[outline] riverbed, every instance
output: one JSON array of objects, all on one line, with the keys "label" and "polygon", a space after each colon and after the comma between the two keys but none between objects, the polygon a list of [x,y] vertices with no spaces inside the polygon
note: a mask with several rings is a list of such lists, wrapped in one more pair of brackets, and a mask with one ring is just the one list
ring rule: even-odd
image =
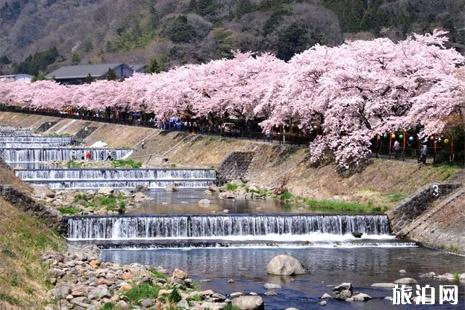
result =
[{"label": "riverbed", "polygon": [[[158,249],[122,249],[104,250],[102,254],[103,260],[124,263],[138,262],[155,266],[162,266],[170,271],[176,267],[186,270],[205,289],[212,289],[224,294],[236,292],[255,292],[264,297],[266,310],[293,307],[300,309],[311,309],[320,308],[319,299],[324,293],[331,293],[331,286],[350,281],[356,291],[368,294],[374,298],[366,303],[355,303],[333,300],[329,300],[326,309],[394,309],[392,302],[383,298],[392,295],[392,290],[370,287],[373,283],[392,282],[401,277],[412,277],[418,280],[420,285],[430,284],[437,288],[441,284],[459,284],[418,277],[420,274],[433,271],[439,274],[458,271],[463,272],[465,264],[465,258],[421,247],[402,246],[398,245],[394,247],[387,243],[372,247],[351,246],[325,247],[257,247]],[[274,255],[289,254],[299,259],[309,272],[305,275],[290,277],[270,276],[266,274],[266,265]],[[459,290],[459,305],[437,305],[438,309],[463,309],[465,305],[464,287],[461,283]],[[282,289],[277,290],[277,296],[266,296],[263,285],[268,282],[280,284]],[[399,274],[400,269],[406,269],[406,274]],[[417,307],[407,305],[407,309]]]}]

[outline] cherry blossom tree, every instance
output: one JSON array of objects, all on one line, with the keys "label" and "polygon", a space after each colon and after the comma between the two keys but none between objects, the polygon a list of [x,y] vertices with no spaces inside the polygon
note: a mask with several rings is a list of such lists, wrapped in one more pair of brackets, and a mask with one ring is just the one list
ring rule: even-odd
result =
[{"label": "cherry blossom tree", "polygon": [[310,146],[311,160],[316,161],[331,153],[340,167],[346,168],[359,165],[369,156],[371,143],[377,135],[407,129],[420,128],[419,136],[426,137],[441,133],[445,128],[448,116],[457,112],[463,101],[465,86],[461,75],[457,74],[464,62],[465,58],[453,49],[447,48],[447,37],[444,31],[435,31],[431,34],[413,35],[405,40],[397,42],[384,38],[367,41],[352,41],[333,47],[317,45],[295,56],[287,63],[270,54],[235,53],[233,58],[216,60],[203,64],[182,66],[157,74],[137,74],[123,82],[111,81],[97,81],[90,84],[71,86],[60,85],[52,81],[43,81],[32,83],[0,81],[0,102],[29,109],[62,110],[70,107],[79,110],[101,112],[109,109],[113,111],[140,111],[154,114],[158,120],[165,120],[174,115],[187,119],[200,119],[215,124],[233,119],[259,124],[265,132],[287,128],[297,128],[312,139]]}]

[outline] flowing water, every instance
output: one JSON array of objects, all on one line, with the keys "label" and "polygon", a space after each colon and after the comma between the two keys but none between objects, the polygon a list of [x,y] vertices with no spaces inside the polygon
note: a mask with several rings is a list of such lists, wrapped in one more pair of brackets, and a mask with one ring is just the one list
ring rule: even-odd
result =
[{"label": "flowing water", "polygon": [[[349,303],[330,300],[326,309],[389,309],[394,307],[383,297],[392,295],[390,291],[369,286],[375,282],[391,282],[400,277],[399,269],[407,269],[408,275],[419,279],[421,284],[439,285],[435,281],[417,278],[421,272],[465,272],[465,258],[423,248],[414,243],[398,240],[390,234],[388,218],[384,215],[328,214],[302,214],[309,210],[289,209],[289,213],[282,213],[285,208],[280,202],[263,200],[253,201],[220,200],[204,194],[203,190],[216,180],[215,170],[207,169],[61,169],[51,167],[52,161],[81,159],[85,151],[91,151],[92,160],[105,160],[110,154],[113,159],[126,158],[132,151],[94,148],[68,147],[74,142],[68,137],[45,137],[33,135],[30,131],[0,127],[0,154],[16,171],[17,176],[32,184],[44,184],[54,189],[97,189],[101,187],[112,187],[116,189],[131,189],[141,186],[157,190],[172,184],[181,190],[174,192],[152,190],[148,193],[153,199],[140,208],[128,210],[136,214],[121,216],[79,216],[67,218],[67,237],[70,243],[95,243],[103,249],[102,259],[122,263],[136,262],[173,269],[180,268],[187,270],[192,277],[200,281],[208,277],[212,281],[202,282],[201,286],[226,294],[236,291],[259,293],[264,297],[267,309],[282,309],[293,306],[302,309],[318,308],[319,296],[332,290],[329,286],[343,282],[352,282],[356,290],[369,294],[375,298],[367,303]],[[302,261],[310,273],[295,277],[269,277],[265,271],[266,263],[277,254],[290,254]],[[264,296],[264,282],[274,282],[283,286],[276,296]],[[460,286],[460,304],[456,307],[439,307],[445,309],[465,308],[464,287]],[[210,199],[207,203],[197,203],[204,198]],[[353,233],[362,233],[362,238],[356,238]]]},{"label": "flowing water", "polygon": [[86,216],[72,217],[68,219],[68,239],[73,240],[105,240],[196,239],[249,240],[294,241],[298,240],[309,241],[314,241],[315,237],[323,240],[336,236],[341,238],[352,233],[357,232],[372,236],[384,237],[390,234],[388,218],[384,215],[294,215],[290,214],[278,215],[209,215],[159,216],[100,216],[96,217]]},{"label": "flowing water", "polygon": [[[108,249],[103,251],[102,260],[124,263],[138,262],[144,264],[163,267],[171,271],[175,268],[186,270],[195,281],[211,280],[207,282],[199,282],[203,289],[212,289],[224,294],[236,292],[255,292],[263,296],[266,310],[280,310],[290,307],[301,309],[362,309],[373,310],[396,309],[400,306],[393,306],[391,301],[383,300],[387,296],[392,296],[392,290],[371,287],[371,284],[379,282],[391,282],[405,276],[416,278],[422,286],[429,284],[437,288],[442,284],[452,284],[448,282],[439,282],[424,278],[420,278],[418,274],[433,271],[437,273],[464,271],[465,258],[419,247],[399,246],[389,246],[389,242],[362,246],[347,245],[302,246],[296,247],[290,246],[268,247],[270,246],[198,248],[188,247],[181,249]],[[270,276],[266,274],[266,265],[275,255],[288,254],[298,258],[309,271],[307,274],[294,277],[286,277]],[[324,308],[317,304],[322,293],[331,293],[331,285],[336,285],[343,282],[351,282],[355,291],[366,293],[375,298],[365,303],[330,300]],[[460,305],[437,305],[437,309],[465,309],[465,288],[462,284],[459,288]],[[283,288],[276,291],[278,296],[266,296],[263,285],[268,282],[280,284]],[[405,306],[401,309],[417,309],[417,306]],[[399,269],[405,269],[408,273],[404,275],[399,274]]]},{"label": "flowing water", "polygon": [[112,159],[123,159],[130,155],[132,151],[125,149],[86,148],[71,147],[30,147],[26,148],[5,148],[1,149],[1,156],[7,163],[12,162],[12,163],[21,162],[63,161],[78,160],[84,159],[85,153],[91,153],[91,160],[106,160],[110,155]]},{"label": "flowing water", "polygon": [[206,188],[211,185],[216,181],[216,174],[215,170],[209,169],[166,169],[162,168],[158,169],[105,169],[34,169],[16,170],[16,175],[25,181],[35,184],[42,184],[47,185],[53,189],[97,189],[101,187],[110,187],[118,189],[126,189],[135,188],[141,186],[151,189],[161,189],[171,185],[181,189],[190,188]]}]

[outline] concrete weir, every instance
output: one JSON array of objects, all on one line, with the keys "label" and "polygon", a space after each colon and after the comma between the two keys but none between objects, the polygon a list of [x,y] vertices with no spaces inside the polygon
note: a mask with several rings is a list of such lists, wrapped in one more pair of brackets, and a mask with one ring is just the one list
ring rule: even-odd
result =
[{"label": "concrete weir", "polygon": [[83,190],[96,190],[102,187],[108,187],[116,189],[134,189],[138,187],[144,187],[150,189],[161,189],[171,186],[178,188],[206,188],[216,182],[216,171],[212,169],[195,168],[191,169],[159,168],[122,169],[118,168],[92,168],[80,169],[52,168],[47,166],[52,162],[61,161],[80,160],[84,159],[94,161],[115,160],[124,159],[131,155],[132,150],[126,149],[94,148],[70,145],[75,142],[72,137],[64,136],[39,136],[23,131],[5,130],[0,137],[0,157],[14,168],[16,176],[29,183],[36,185],[45,185],[54,190],[76,189]]}]

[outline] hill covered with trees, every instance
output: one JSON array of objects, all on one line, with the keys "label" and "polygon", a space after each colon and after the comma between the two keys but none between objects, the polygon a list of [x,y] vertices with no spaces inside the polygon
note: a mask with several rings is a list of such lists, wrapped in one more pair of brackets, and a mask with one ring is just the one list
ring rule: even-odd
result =
[{"label": "hill covered with trees", "polygon": [[421,33],[440,27],[450,31],[451,41],[459,48],[465,39],[463,13],[465,0],[228,0],[85,0],[81,1],[67,0],[56,1],[0,0],[0,70],[5,73],[13,71],[35,74],[39,71],[50,70],[61,64],[67,64],[111,62],[146,63],[156,58],[159,67],[163,70],[184,63],[202,63],[212,59],[232,56],[232,50],[273,52],[279,58],[285,60],[317,43],[331,46],[339,44],[346,39],[360,38],[364,39],[385,36],[395,40],[402,39],[411,32]]}]

